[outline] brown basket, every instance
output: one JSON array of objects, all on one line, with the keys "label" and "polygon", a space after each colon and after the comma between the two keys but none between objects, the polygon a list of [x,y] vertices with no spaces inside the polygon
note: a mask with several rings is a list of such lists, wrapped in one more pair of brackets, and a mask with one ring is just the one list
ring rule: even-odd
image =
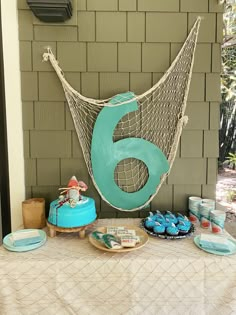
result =
[{"label": "brown basket", "polygon": [[45,199],[43,198],[31,198],[33,199],[29,199],[22,202],[22,212],[24,228],[34,228],[38,229],[42,228],[46,226],[45,213]]}]

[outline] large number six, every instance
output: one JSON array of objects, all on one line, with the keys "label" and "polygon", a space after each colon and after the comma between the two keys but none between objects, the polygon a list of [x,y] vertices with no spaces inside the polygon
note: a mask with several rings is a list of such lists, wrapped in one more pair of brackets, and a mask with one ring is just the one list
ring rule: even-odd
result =
[{"label": "large number six", "polygon": [[[135,100],[123,105],[111,107],[104,107],[99,114],[96,121],[93,132],[91,148],[91,156],[93,177],[100,192],[109,203],[115,207],[126,210],[130,210],[144,205],[155,192],[160,180],[161,175],[165,173],[169,170],[169,164],[163,152],[155,145],[141,138],[128,138],[113,142],[113,134],[116,126],[121,118],[128,113],[138,109],[137,101]],[[128,158],[134,158],[143,161],[147,166],[149,175],[146,184],[140,190],[131,193],[125,192],[115,183],[114,176],[115,168],[119,162]],[[128,92],[123,94],[117,95],[109,102],[113,104],[121,103],[122,101],[134,98],[134,93]]]}]

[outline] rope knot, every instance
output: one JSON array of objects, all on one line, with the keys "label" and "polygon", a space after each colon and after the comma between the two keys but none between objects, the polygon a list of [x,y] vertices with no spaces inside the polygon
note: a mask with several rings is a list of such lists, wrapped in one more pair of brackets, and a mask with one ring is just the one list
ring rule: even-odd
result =
[{"label": "rope knot", "polygon": [[43,61],[48,61],[50,59],[50,55],[52,55],[52,51],[50,47],[48,46],[44,48],[48,51],[44,53],[43,56]]},{"label": "rope knot", "polygon": [[43,61],[48,61],[49,59],[49,53],[44,53],[43,56]]}]

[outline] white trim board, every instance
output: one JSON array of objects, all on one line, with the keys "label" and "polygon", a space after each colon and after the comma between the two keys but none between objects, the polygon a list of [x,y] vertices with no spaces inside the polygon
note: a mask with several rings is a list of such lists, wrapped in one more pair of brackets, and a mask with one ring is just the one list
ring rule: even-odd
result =
[{"label": "white trim board", "polygon": [[21,89],[20,72],[19,49],[18,24],[17,0],[5,1],[7,0],[1,0],[1,12],[2,26],[3,50],[4,66],[5,88],[6,109],[7,131],[9,167],[10,196],[11,212],[11,225],[14,232],[22,223],[22,210],[21,203],[25,198],[24,166],[23,139],[22,114]]}]

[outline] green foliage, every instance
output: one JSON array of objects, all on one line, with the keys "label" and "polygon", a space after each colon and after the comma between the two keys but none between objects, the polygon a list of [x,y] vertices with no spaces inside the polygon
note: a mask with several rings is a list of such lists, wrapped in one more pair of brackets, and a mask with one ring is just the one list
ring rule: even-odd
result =
[{"label": "green foliage", "polygon": [[231,202],[230,203],[234,201],[236,196],[236,191],[234,190],[228,190],[226,196],[227,202]]},{"label": "green foliage", "polygon": [[233,170],[234,169],[236,168],[236,153],[229,153],[229,156],[226,157],[226,162],[228,162],[231,167],[232,165]]},{"label": "green foliage", "polygon": [[221,82],[222,86],[222,96],[224,101],[229,101],[236,97],[236,38],[236,0],[232,1],[226,1],[225,10],[223,17],[223,39],[224,37],[222,48],[222,78]]},{"label": "green foliage", "polygon": [[221,163],[225,161],[226,157],[229,153],[236,150],[236,143],[235,139],[236,135],[236,22],[236,0],[225,0],[225,12],[223,16],[223,26],[224,24],[223,33],[222,56],[221,90],[222,96],[222,102],[220,110],[220,123],[221,121],[219,137],[220,143],[220,153],[219,160]]}]

